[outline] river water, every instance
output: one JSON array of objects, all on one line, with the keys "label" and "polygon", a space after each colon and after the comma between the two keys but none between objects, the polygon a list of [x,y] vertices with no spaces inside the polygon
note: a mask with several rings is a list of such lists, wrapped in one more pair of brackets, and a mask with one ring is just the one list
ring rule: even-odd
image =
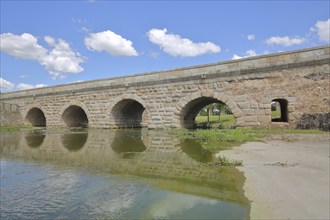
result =
[{"label": "river water", "polygon": [[2,132],[0,149],[1,155],[1,172],[0,219],[178,219],[249,219],[250,205],[242,189],[244,182],[244,175],[233,167],[226,167],[204,166],[213,160],[213,155],[196,141],[192,139],[180,139],[165,131],[143,130],[99,130],[95,129],[81,130],[48,129],[30,131],[24,130],[16,132]]}]

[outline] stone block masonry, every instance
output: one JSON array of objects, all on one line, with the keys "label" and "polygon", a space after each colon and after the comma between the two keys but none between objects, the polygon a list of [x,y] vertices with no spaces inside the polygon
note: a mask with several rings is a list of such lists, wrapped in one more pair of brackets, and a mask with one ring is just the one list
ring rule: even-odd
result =
[{"label": "stone block masonry", "polygon": [[[73,126],[103,128],[136,127],[147,127],[151,129],[178,127],[192,128],[195,118],[201,108],[208,104],[218,102],[226,104],[231,110],[236,120],[236,127],[272,127],[276,126],[294,128],[301,124],[304,115],[328,113],[330,104],[330,66],[330,46],[323,46],[287,52],[253,57],[242,59],[164,71],[148,73],[63,85],[0,94],[1,102],[16,106],[20,116],[12,119],[7,111],[1,111],[1,123],[14,125],[19,124],[31,124],[35,126],[64,127]],[[281,108],[282,118],[276,121],[272,121],[271,106],[273,102],[278,102]]]},{"label": "stone block masonry", "polygon": [[23,123],[22,120],[22,119],[20,116],[19,107],[15,104],[13,104],[1,102],[0,105],[0,126],[20,125]]}]

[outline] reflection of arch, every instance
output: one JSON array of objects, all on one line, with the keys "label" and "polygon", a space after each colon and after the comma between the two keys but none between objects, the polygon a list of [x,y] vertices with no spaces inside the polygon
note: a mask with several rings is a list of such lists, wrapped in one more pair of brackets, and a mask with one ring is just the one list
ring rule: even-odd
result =
[{"label": "reflection of arch", "polygon": [[207,90],[208,91],[199,91],[188,95],[180,99],[177,105],[174,120],[174,124],[180,125],[180,127],[191,128],[193,127],[195,118],[202,107],[212,103],[223,103],[229,107],[235,118],[236,122],[243,116],[243,113],[233,100],[228,96],[224,94]]},{"label": "reflection of arch", "polygon": [[117,130],[115,136],[111,145],[111,147],[116,153],[120,154],[124,158],[130,158],[135,155],[134,154],[138,152],[142,152],[146,150],[146,147],[142,139],[142,130],[138,129],[139,130],[133,129],[131,130]]},{"label": "reflection of arch", "polygon": [[61,140],[64,147],[70,151],[75,152],[73,151],[78,151],[84,147],[88,137],[88,135],[87,131],[76,131],[74,132],[66,133],[62,135],[61,136]]},{"label": "reflection of arch", "polygon": [[33,126],[38,127],[45,127],[46,125],[46,118],[43,111],[40,108],[34,107],[30,109],[29,110],[27,113],[25,118],[27,123]]},{"label": "reflection of arch", "polygon": [[147,127],[148,121],[148,111],[146,103],[138,96],[133,94],[124,94],[113,101],[109,108],[111,112],[110,123],[110,127]]},{"label": "reflection of arch", "polygon": [[46,135],[44,130],[34,130],[29,133],[25,135],[25,140],[28,146],[32,148],[36,148],[40,147],[44,140]]},{"label": "reflection of arch", "polygon": [[81,106],[75,105],[70,105],[64,110],[61,116],[62,121],[69,127],[88,127],[88,117],[85,110]]},{"label": "reflection of arch", "polygon": [[213,159],[213,153],[208,150],[202,147],[202,145],[197,141],[193,139],[183,139],[185,140],[181,140],[180,145],[179,145],[183,152],[196,161],[201,162],[211,162]]}]

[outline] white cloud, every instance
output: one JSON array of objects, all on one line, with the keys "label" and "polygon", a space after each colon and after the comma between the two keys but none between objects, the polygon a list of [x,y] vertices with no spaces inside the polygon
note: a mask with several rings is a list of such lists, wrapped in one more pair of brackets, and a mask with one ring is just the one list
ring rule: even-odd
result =
[{"label": "white cloud", "polygon": [[286,36],[282,37],[278,36],[273,36],[275,37],[271,37],[266,40],[266,44],[271,45],[279,45],[287,47],[290,46],[295,45],[299,45],[306,42],[307,40],[307,39],[299,37],[300,36],[292,37]]},{"label": "white cloud", "polygon": [[330,42],[330,19],[326,20],[328,21],[317,21],[317,22],[311,29],[311,31],[316,31],[320,41]]},{"label": "white cloud", "polygon": [[1,91],[5,91],[20,90],[24,90],[36,88],[46,87],[48,85],[44,84],[40,84],[32,85],[24,83],[20,83],[16,85],[15,84],[15,83],[10,82],[0,77],[0,89]]},{"label": "white cloud", "polygon": [[46,87],[48,85],[42,84],[31,85],[29,84],[21,83],[16,86],[18,88],[16,89],[23,90],[24,90],[36,88]]},{"label": "white cloud", "polygon": [[48,52],[47,56],[43,57],[40,61],[41,65],[43,65],[49,72],[53,79],[55,79],[58,77],[63,78],[65,75],[65,73],[78,73],[84,70],[80,65],[84,60],[82,56],[77,52],[73,51],[73,50],[67,42],[61,39],[58,40],[58,41],[46,35],[45,40],[50,46],[55,47],[50,51]]},{"label": "white cloud", "polygon": [[247,55],[243,56],[239,56],[235,54],[233,55],[232,59],[234,60],[244,58],[255,56],[257,55],[255,51],[253,50],[247,50],[245,54]]},{"label": "white cloud", "polygon": [[3,90],[7,91],[12,90],[15,86],[15,84],[4,79],[0,77],[0,88],[1,92]]},{"label": "white cloud", "polygon": [[16,35],[9,33],[5,33],[0,35],[0,50],[12,56],[19,58],[26,59],[31,59],[33,60],[40,59],[47,54],[47,50],[38,44],[38,39],[32,35],[28,33],[24,33],[21,35]]},{"label": "white cloud", "polygon": [[81,32],[89,33],[91,30],[92,29],[84,26],[83,27],[82,26],[80,30],[83,31]]},{"label": "white cloud", "polygon": [[45,42],[47,42],[47,44],[51,46],[55,46],[56,44],[56,43],[55,39],[49,36],[45,36],[44,39]]},{"label": "white cloud", "polygon": [[25,90],[34,88],[34,86],[29,84],[21,83],[16,86],[19,90]]},{"label": "white cloud", "polygon": [[149,54],[148,52],[149,57],[154,58],[158,58],[160,54],[154,51],[149,51]]},{"label": "white cloud", "polygon": [[49,85],[43,84],[37,84],[36,83],[35,88],[39,88],[46,87]]},{"label": "white cloud", "polygon": [[251,41],[251,40],[255,40],[255,35],[251,34],[250,33],[247,37],[247,39]]},{"label": "white cloud", "polygon": [[217,53],[221,51],[220,47],[210,42],[202,43],[195,43],[190,40],[186,38],[182,38],[181,36],[173,34],[167,34],[167,29],[165,28],[163,29],[152,29],[148,31],[147,35],[150,41],[155,44],[159,45],[162,50],[172,56],[191,57],[200,55],[208,53]]},{"label": "white cloud", "polygon": [[96,33],[90,33],[86,38],[85,36],[84,42],[87,48],[92,51],[97,51],[99,52],[104,51],[114,56],[138,56],[138,54],[132,45],[133,44],[132,42],[113,32],[109,30],[105,31]]},{"label": "white cloud", "polygon": [[84,60],[82,56],[78,53],[73,50],[67,42],[61,39],[56,40],[49,36],[45,36],[44,41],[50,46],[54,48],[49,51],[45,48],[38,44],[38,39],[29,33],[25,33],[21,35],[16,35],[9,33],[5,33],[0,35],[1,39],[1,45],[0,50],[10,55],[18,58],[35,60],[45,67],[49,72],[52,78],[55,79],[59,77],[63,78],[67,73],[78,73],[84,70],[80,65]]}]

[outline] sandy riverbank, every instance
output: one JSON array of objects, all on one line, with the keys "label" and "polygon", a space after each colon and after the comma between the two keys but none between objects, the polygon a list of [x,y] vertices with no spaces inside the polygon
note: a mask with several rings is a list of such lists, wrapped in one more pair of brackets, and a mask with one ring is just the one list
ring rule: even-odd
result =
[{"label": "sandy riverbank", "polygon": [[243,166],[237,168],[245,173],[246,181],[244,187],[246,196],[251,200],[251,211],[250,215],[251,219],[329,219],[329,198],[330,194],[329,171],[330,160],[329,153],[329,135],[285,135],[283,136],[274,136],[265,143],[246,143],[238,147],[219,153],[230,158],[243,161]]}]

